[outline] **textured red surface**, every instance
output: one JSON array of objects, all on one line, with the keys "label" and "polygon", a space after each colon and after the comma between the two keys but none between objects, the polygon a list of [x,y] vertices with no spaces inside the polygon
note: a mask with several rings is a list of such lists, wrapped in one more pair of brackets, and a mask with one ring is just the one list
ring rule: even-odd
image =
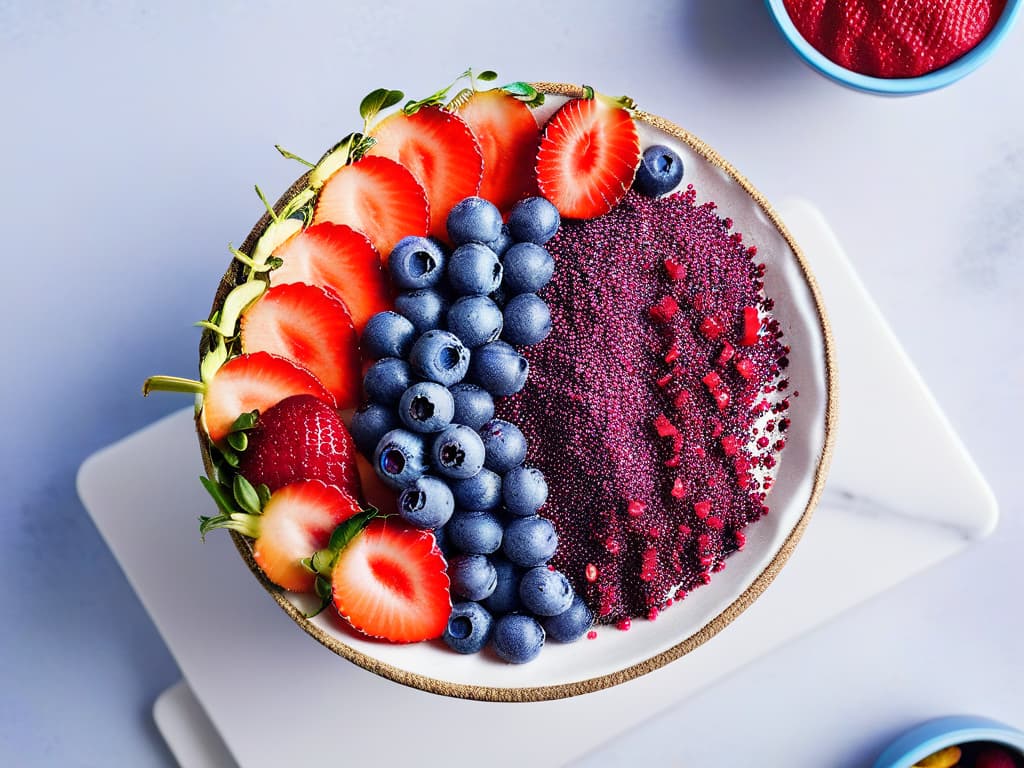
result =
[{"label": "textured red surface", "polygon": [[1006,0],[783,0],[786,9],[801,35],[822,54],[843,67],[867,75],[886,78],[901,78],[918,76],[940,68],[960,57],[980,42],[991,30],[1004,8]]}]

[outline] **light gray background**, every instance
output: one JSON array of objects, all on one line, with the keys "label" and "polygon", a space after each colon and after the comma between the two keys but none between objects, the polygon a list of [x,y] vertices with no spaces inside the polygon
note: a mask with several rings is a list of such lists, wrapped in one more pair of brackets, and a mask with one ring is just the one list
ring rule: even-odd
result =
[{"label": "light gray background", "polygon": [[[996,490],[1004,519],[993,538],[744,670],[584,761],[594,766],[644,759],[656,764],[776,765],[816,744],[823,765],[860,766],[904,727],[930,715],[974,711],[1024,726],[1020,555],[1024,537],[1020,499],[1024,326],[1018,295],[1024,274],[1024,31],[1018,26],[989,65],[964,81],[936,94],[888,100],[843,90],[813,73],[784,45],[759,0],[690,0],[686,2],[521,2],[514,8],[482,2],[263,3],[0,2],[0,243],[7,272],[0,304],[4,333],[0,422],[0,596],[0,764],[168,766],[173,762],[151,724],[150,703],[179,673],[74,494],[74,472],[88,453],[183,405],[172,396],[141,400],[139,386],[149,373],[193,374],[197,333],[189,324],[205,315],[231,239],[239,242],[262,210],[251,184],[277,193],[300,171],[273,152],[277,142],[310,157],[358,124],[355,106],[367,91],[380,85],[425,95],[469,65],[497,69],[504,79],[576,80],[634,97],[645,109],[668,116],[709,141],[772,200],[795,194],[813,199],[828,217],[869,287]],[[850,732],[844,722],[871,710],[876,729]],[[895,425],[878,440],[914,442]]]}]

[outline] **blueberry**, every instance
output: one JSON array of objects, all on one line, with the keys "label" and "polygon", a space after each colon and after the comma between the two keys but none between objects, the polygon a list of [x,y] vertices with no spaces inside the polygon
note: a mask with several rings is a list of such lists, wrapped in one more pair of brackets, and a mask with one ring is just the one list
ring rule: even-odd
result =
[{"label": "blueberry", "polygon": [[507,293],[504,287],[500,287],[490,294],[489,297],[499,308],[503,308],[507,300],[512,294]]},{"label": "blueberry", "polygon": [[405,317],[393,311],[378,312],[370,318],[363,331],[361,339],[362,349],[366,356],[373,359],[389,357],[405,358],[417,334],[411,322]]},{"label": "blueberry", "polygon": [[502,524],[495,515],[487,511],[459,511],[454,514],[446,526],[448,538],[461,552],[469,554],[490,554],[500,549],[503,532]]},{"label": "blueberry", "polygon": [[545,518],[536,516],[513,519],[506,527],[503,538],[503,551],[511,562],[524,567],[543,566],[554,554],[558,545],[558,537],[551,522]]},{"label": "blueberry", "polygon": [[571,585],[565,575],[559,571],[549,569],[545,566],[538,566],[530,569],[523,574],[520,584],[520,597],[525,607],[536,616],[553,616],[561,613],[569,608],[575,595]]},{"label": "blueberry", "polygon": [[447,325],[449,330],[461,339],[467,347],[474,348],[497,339],[501,333],[503,325],[503,317],[501,309],[489,298],[485,296],[474,295],[461,297],[452,304],[447,313]]},{"label": "blueberry", "polygon": [[508,471],[502,481],[502,495],[506,508],[511,514],[523,517],[535,514],[546,501],[548,496],[548,488],[543,472],[533,467],[518,466]]},{"label": "blueberry", "polygon": [[446,331],[434,330],[424,333],[414,344],[409,355],[409,362],[413,371],[423,378],[447,386],[455,385],[466,375],[470,362],[470,352],[455,335]]},{"label": "blueberry", "polygon": [[477,653],[485,647],[491,636],[493,622],[490,614],[486,609],[476,602],[464,602],[455,604],[452,608],[442,639],[453,650],[459,653],[466,654]]},{"label": "blueberry", "polygon": [[427,466],[426,446],[421,435],[402,429],[395,429],[383,435],[376,448],[374,454],[374,468],[379,477],[389,485],[397,489],[410,486],[425,473]]},{"label": "blueberry", "polygon": [[470,365],[470,379],[495,396],[509,396],[521,390],[527,380],[529,369],[529,362],[505,341],[494,341],[480,346],[475,350]]},{"label": "blueberry", "polygon": [[442,328],[448,307],[448,301],[433,289],[422,289],[399,294],[395,300],[396,310],[410,321],[418,335],[434,329]]},{"label": "blueberry", "polygon": [[469,427],[462,425],[450,425],[434,439],[432,450],[432,458],[434,466],[444,476],[454,479],[464,479],[476,475],[483,467],[485,455],[483,443],[479,435]]},{"label": "blueberry", "polygon": [[496,570],[497,576],[496,588],[491,595],[484,599],[483,604],[493,615],[498,616],[520,609],[522,604],[519,594],[519,585],[523,570],[499,554],[490,559]]},{"label": "blueberry", "polygon": [[556,207],[543,197],[531,197],[518,202],[513,208],[508,221],[509,232],[517,242],[530,242],[540,245],[544,244],[553,237],[558,230],[560,223],[560,216]]},{"label": "blueberry", "polygon": [[549,308],[546,303],[535,294],[525,293],[512,297],[504,307],[503,339],[513,344],[529,346],[538,343],[548,336],[552,328]]},{"label": "blueberry", "polygon": [[572,643],[579,639],[593,626],[594,616],[581,597],[576,595],[569,608],[559,614],[542,619],[542,624],[548,637],[558,642],[565,643]]},{"label": "blueberry", "polygon": [[662,145],[655,145],[648,148],[643,152],[641,162],[637,170],[633,186],[640,193],[649,197],[658,197],[671,191],[680,183],[684,171],[683,164],[679,156],[671,149]]},{"label": "blueberry", "polygon": [[499,258],[502,258],[507,251],[515,242],[509,233],[507,225],[502,225],[499,236],[486,244]]},{"label": "blueberry", "polygon": [[525,663],[534,659],[541,651],[545,638],[545,631],[537,620],[528,615],[513,613],[502,617],[495,622],[492,637],[493,648],[497,655],[507,662],[517,664]]},{"label": "blueberry", "polygon": [[466,425],[477,430],[494,416],[494,402],[492,397],[487,391],[476,385],[467,383],[459,383],[450,388],[451,393],[454,399],[454,413],[452,422]]},{"label": "blueberry", "polygon": [[549,282],[554,272],[555,265],[552,256],[545,248],[530,242],[522,242],[511,247],[504,256],[503,265],[503,287],[508,295],[537,292]]},{"label": "blueberry", "polygon": [[448,566],[448,574],[451,584],[451,590],[456,594],[471,600],[477,601],[482,600],[492,594],[496,587],[497,575],[495,568],[486,556],[478,554],[464,554],[452,558]]},{"label": "blueberry", "polygon": [[446,225],[449,236],[456,246],[472,242],[479,243],[487,243],[495,240],[501,234],[502,220],[501,213],[491,202],[479,197],[468,197],[456,204],[448,214]]},{"label": "blueberry", "polygon": [[453,513],[454,503],[452,492],[443,480],[429,475],[422,475],[398,495],[397,505],[400,516],[407,522],[416,527],[426,529],[435,529],[446,525]]},{"label": "blueberry", "polygon": [[494,509],[501,502],[502,494],[502,478],[491,470],[483,468],[471,478],[451,481],[451,489],[457,504],[462,508],[469,510],[487,510]]},{"label": "blueberry", "polygon": [[398,409],[399,417],[408,428],[420,433],[432,433],[441,431],[451,423],[454,412],[454,400],[447,388],[434,382],[419,382],[406,389],[400,399]]},{"label": "blueberry", "polygon": [[457,295],[487,295],[496,290],[501,284],[503,270],[497,255],[486,246],[478,243],[468,243],[457,248],[451,256],[447,273],[450,286]]},{"label": "blueberry", "polygon": [[527,444],[524,435],[516,425],[501,419],[492,419],[484,425],[479,431],[486,453],[484,466],[496,473],[503,475],[524,461],[527,450]]},{"label": "blueberry", "polygon": [[398,427],[399,423],[393,408],[376,403],[367,403],[356,410],[351,419],[349,430],[357,448],[364,456],[371,457],[381,437],[386,433]]},{"label": "blueberry", "polygon": [[412,375],[409,364],[403,360],[391,357],[386,357],[376,362],[366,371],[363,381],[364,390],[368,398],[378,403],[388,405],[397,403],[405,391],[412,383]]},{"label": "blueberry", "polygon": [[434,287],[443,277],[447,256],[438,243],[425,237],[407,236],[398,242],[388,258],[388,268],[394,285],[400,290],[414,290]]}]

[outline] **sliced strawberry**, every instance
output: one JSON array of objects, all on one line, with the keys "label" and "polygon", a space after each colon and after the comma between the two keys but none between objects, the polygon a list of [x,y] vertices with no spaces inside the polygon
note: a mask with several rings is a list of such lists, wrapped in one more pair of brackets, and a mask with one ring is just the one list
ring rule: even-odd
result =
[{"label": "sliced strawberry", "polygon": [[338,409],[355,407],[360,399],[361,371],[357,335],[345,305],[333,294],[319,287],[296,283],[271,287],[242,315],[240,326],[242,348],[246,352],[267,351],[287,358],[311,371],[333,393]]},{"label": "sliced strawberry", "polygon": [[361,333],[368,319],[374,314],[393,308],[390,284],[382,268],[379,254],[364,234],[345,225],[326,222],[308,228],[292,236],[274,251],[274,255],[283,259],[283,265],[270,273],[271,285],[302,283],[328,289],[341,298],[349,312],[357,332]]},{"label": "sliced strawberry", "polygon": [[361,485],[355,462],[356,452],[352,438],[337,412],[321,400],[309,395],[298,395],[287,398],[259,415],[256,426],[247,432],[248,445],[240,456],[239,473],[254,485],[266,484],[272,491],[295,481],[316,479],[337,486],[355,498],[362,498]]},{"label": "sliced strawberry", "polygon": [[470,127],[480,146],[484,158],[483,177],[478,195],[492,202],[503,212],[509,211],[518,200],[538,194],[534,165],[540,142],[540,132],[532,111],[524,102],[499,89],[477,92],[458,109],[458,113]]},{"label": "sliced strawberry", "polygon": [[445,629],[451,608],[446,564],[432,532],[414,529],[392,519],[376,519],[338,555],[331,577],[333,603],[337,612],[356,629],[368,635],[398,643],[414,642],[439,637]]},{"label": "sliced strawberry", "polygon": [[570,100],[559,109],[546,125],[537,156],[536,166],[538,183],[541,194],[553,203],[564,217],[582,219],[594,218],[610,211],[625,195],[632,183],[640,158],[639,138],[636,127],[628,111],[599,97]]},{"label": "sliced strawberry", "polygon": [[364,233],[385,260],[400,239],[408,235],[427,235],[429,228],[429,213],[426,193],[411,172],[402,165],[385,157],[368,156],[353,164],[342,167],[328,178],[320,192],[312,223],[330,222],[347,225]]},{"label": "sliced strawberry", "polygon": [[312,373],[283,357],[265,352],[236,356],[222,365],[205,387],[201,421],[212,442],[220,443],[228,434],[232,425],[241,414],[256,410],[263,412],[290,396],[300,394],[310,394],[333,406],[335,402],[334,396]]},{"label": "sliced strawberry", "polygon": [[295,592],[312,592],[314,585],[314,574],[302,566],[301,561],[328,545],[332,533],[339,523],[360,512],[359,504],[353,497],[335,486],[315,480],[293,482],[274,492],[259,516],[247,516],[249,528],[243,532],[255,538],[253,549],[254,559],[269,580],[284,589]]},{"label": "sliced strawberry", "polygon": [[[410,170],[426,191],[429,207],[430,222],[429,231],[432,236],[447,241],[446,219],[451,208],[465,198],[478,194],[483,174],[483,156],[476,138],[464,120],[457,115],[437,107],[423,107],[410,116],[400,111],[382,120],[370,133],[378,142],[369,150],[368,155],[387,157],[400,163]],[[405,234],[420,234],[410,231]]]},{"label": "sliced strawberry", "polygon": [[356,452],[355,457],[355,464],[362,490],[361,498],[366,505],[375,507],[383,514],[398,514],[397,493],[383,482],[374,470],[370,462],[361,455]]}]

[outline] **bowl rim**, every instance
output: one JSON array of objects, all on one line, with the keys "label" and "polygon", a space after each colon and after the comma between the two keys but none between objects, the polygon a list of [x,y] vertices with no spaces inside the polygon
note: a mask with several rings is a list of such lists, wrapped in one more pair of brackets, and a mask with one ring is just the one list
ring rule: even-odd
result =
[{"label": "bowl rim", "polygon": [[951,746],[978,741],[987,741],[1010,747],[1024,755],[1024,733],[1004,723],[985,717],[973,715],[951,715],[937,718],[923,722],[900,735],[886,747],[873,764],[873,768],[911,768],[916,763],[937,751]]},{"label": "bowl rim", "polygon": [[776,25],[783,36],[804,62],[825,76],[843,85],[866,92],[884,95],[913,95],[938,89],[951,84],[971,73],[990,58],[1011,29],[1024,4],[1024,0],[1007,0],[1000,17],[986,36],[976,45],[963,55],[943,67],[920,76],[905,78],[880,78],[859,73],[835,63],[811,45],[797,29],[784,5],[784,0],[765,0],[766,5]]},{"label": "bowl rim", "polygon": [[[745,177],[702,140],[666,119],[636,109],[636,118],[673,136],[730,177],[754,200],[791,249],[805,284],[809,290],[822,336],[825,371],[824,437],[814,472],[811,490],[805,508],[773,558],[738,597],[697,631],[675,645],[644,660],[614,672],[568,683],[522,687],[501,687],[454,683],[405,670],[366,654],[329,634],[312,622],[265,577],[255,561],[250,543],[239,532],[230,532],[237,551],[260,583],[275,601],[302,630],[330,650],[370,672],[404,685],[440,695],[473,700],[501,702],[531,702],[567,698],[608,688],[645,675],[692,651],[721,631],[757,599],[780,572],[805,530],[821,495],[832,459],[838,415],[838,385],[833,337],[819,287],[798,245],[773,208]],[[532,85],[543,94],[578,98],[588,93],[584,86],[562,83],[537,82]],[[227,294],[242,277],[242,265],[233,260],[222,279],[213,302],[214,311],[220,306]],[[270,222],[269,213],[265,213],[251,231],[239,249],[249,253]],[[308,170],[274,204],[275,211],[280,211],[294,196],[308,185]],[[197,412],[195,422],[204,466],[208,474],[213,473],[213,463]],[[208,335],[204,334],[200,343],[200,359],[206,353]]]}]

